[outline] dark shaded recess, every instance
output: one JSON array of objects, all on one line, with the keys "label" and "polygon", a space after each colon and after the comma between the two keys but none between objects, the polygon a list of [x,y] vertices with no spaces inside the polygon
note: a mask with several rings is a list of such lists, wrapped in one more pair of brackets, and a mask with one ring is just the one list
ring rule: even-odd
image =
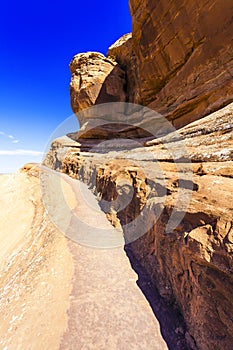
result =
[{"label": "dark shaded recess", "polygon": [[150,189],[150,194],[149,192],[148,198],[157,197],[163,197],[172,193],[169,189],[162,185],[157,182],[147,178],[146,181]]},{"label": "dark shaded recess", "polygon": [[190,190],[194,191],[198,191],[199,187],[198,184],[197,184],[192,181],[188,180],[181,179],[179,180],[175,180],[172,185],[176,188],[181,188]]},{"label": "dark shaded recess", "polygon": [[[83,139],[95,139],[98,145],[98,139],[99,141],[108,140],[122,138],[134,139],[137,138],[153,138],[153,135],[149,132],[145,130],[144,129],[133,125],[121,123],[113,123],[115,122],[107,123],[106,121],[106,124],[102,124],[96,127],[91,128],[79,134],[78,141],[82,142]],[[68,136],[72,138],[72,134],[68,134]],[[137,139],[137,141],[141,141],[139,140]]]},{"label": "dark shaded recess", "polygon": [[[120,100],[120,96],[112,95],[109,93],[108,92],[107,86],[114,86],[114,81],[115,71],[118,70],[119,72],[119,67],[117,64],[106,78],[102,85],[101,89],[95,103],[95,105],[104,103],[109,102],[119,102]],[[123,80],[125,80],[125,73],[122,69],[122,73],[120,77]],[[123,91],[126,93],[127,88],[126,83],[125,83],[123,87]]]},{"label": "dark shaded recess", "polygon": [[193,213],[189,213],[187,212],[184,216],[184,217],[181,223],[182,224],[185,226],[185,231],[188,232],[195,229],[195,228],[208,224],[212,225],[213,231],[215,231],[217,222],[217,218],[215,217],[202,212]]}]

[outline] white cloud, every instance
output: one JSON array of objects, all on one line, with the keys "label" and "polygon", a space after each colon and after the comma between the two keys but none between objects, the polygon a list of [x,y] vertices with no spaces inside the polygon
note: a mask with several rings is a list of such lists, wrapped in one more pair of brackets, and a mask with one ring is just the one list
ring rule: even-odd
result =
[{"label": "white cloud", "polygon": [[0,150],[0,156],[34,156],[39,156],[43,155],[43,152],[32,150],[19,149],[15,150]]},{"label": "white cloud", "polygon": [[1,131],[0,130],[0,135],[5,136],[13,142],[11,143],[18,143],[19,141],[19,140],[15,138],[12,134],[6,134],[5,132]]}]

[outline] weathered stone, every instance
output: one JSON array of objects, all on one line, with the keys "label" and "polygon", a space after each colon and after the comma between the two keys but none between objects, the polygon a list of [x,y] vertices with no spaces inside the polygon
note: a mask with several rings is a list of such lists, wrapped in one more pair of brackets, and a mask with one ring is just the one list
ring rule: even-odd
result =
[{"label": "weathered stone", "polygon": [[[71,102],[71,106],[79,121],[81,128],[77,135],[72,137],[76,139],[107,139],[120,136],[131,137],[141,137],[149,135],[143,129],[141,124],[148,123],[148,120],[139,120],[135,122],[135,117],[132,121],[126,116],[130,114],[126,112],[124,104],[120,105],[117,110],[113,110],[111,102],[126,102],[125,87],[126,89],[125,73],[117,62],[111,58],[107,58],[103,55],[99,53],[90,53],[80,54],[74,57],[70,64],[70,68],[72,75],[70,86]],[[87,107],[104,104],[105,105],[93,110]]]},{"label": "weathered stone", "polygon": [[138,79],[138,69],[134,52],[133,47],[133,43],[132,34],[130,33],[123,36],[112,45],[108,50],[107,57],[111,58],[118,62],[125,71],[126,75],[126,93],[127,93],[126,97],[128,102],[137,103],[140,101],[139,90],[140,81]]},{"label": "weathered stone", "polygon": [[[214,4],[211,0],[206,1],[202,0],[197,4],[191,4],[186,0],[181,3],[175,2],[171,4],[165,0],[155,4],[151,1],[130,0],[133,28],[132,34],[126,34],[110,47],[108,51],[108,58],[101,54],[95,53],[88,53],[75,56],[71,64],[72,79],[71,84],[71,104],[75,113],[94,104],[115,101],[127,101],[148,106],[172,121],[173,125],[178,128],[213,112],[225,106],[233,101],[233,50],[231,41],[233,28],[232,16],[233,6],[231,1],[216,0]],[[96,137],[89,133],[89,137]],[[81,126],[85,123],[81,120]]]},{"label": "weathered stone", "polygon": [[218,0],[214,2],[210,0],[206,1],[202,0],[192,4],[187,0],[171,3],[166,0],[158,2],[151,1],[131,0],[130,5],[133,25],[132,38],[128,37],[119,41],[109,49],[109,56],[115,56],[117,61],[122,64],[127,73],[127,83],[128,89],[127,94],[131,102],[147,105],[172,120],[176,127],[181,127],[210,113],[224,106],[233,101],[233,59],[232,35],[233,27],[232,15],[233,9],[233,2]]},{"label": "weathered stone", "polygon": [[[116,102],[125,101],[125,73],[116,62],[110,59],[106,58],[103,54],[94,52],[86,52],[88,53],[79,54],[74,57],[70,64],[70,69],[72,76],[70,86],[71,104],[73,111],[77,114],[82,110],[92,106],[95,104],[99,104],[109,102]],[[82,127],[84,121],[80,120],[79,120]]]},{"label": "weathered stone", "polygon": [[[233,341],[232,331],[233,245],[233,197],[232,193],[233,181],[233,57],[232,37],[233,27],[232,15],[233,3],[229,0],[202,0],[191,3],[187,0],[175,1],[130,0],[133,27],[132,34],[125,35],[109,48],[108,58],[89,53],[81,56],[72,64],[71,100],[74,111],[80,112],[81,131],[77,134],[69,134],[73,141],[69,145],[68,138],[55,140],[45,160],[46,165],[63,172],[86,183],[98,197],[100,205],[112,224],[123,228],[126,244],[126,251],[134,268],[139,273],[139,286],[141,275],[148,274],[151,284],[156,286],[160,294],[173,311],[176,321],[163,330],[171,349],[196,349],[200,350],[219,349],[231,349]],[[86,108],[94,104],[111,101],[127,101],[148,106],[172,122],[175,127],[180,128],[179,133],[168,127],[165,118],[154,117],[150,110],[127,113],[122,109],[112,117],[107,105],[94,116]],[[99,92],[107,81],[112,69],[105,68],[105,62],[118,67],[125,80],[113,94],[105,94],[98,100]],[[140,285],[152,306],[154,301],[146,286]],[[134,139],[136,144],[130,148],[122,138]],[[90,77],[83,82],[78,76]],[[117,99],[109,99],[110,95],[120,97]],[[93,61],[91,55],[98,56]]]},{"label": "weathered stone", "polygon": [[[232,277],[233,262],[232,255],[233,248],[232,219],[233,212],[232,203],[233,170],[232,153],[233,127],[232,122],[233,104],[179,130],[186,147],[187,159],[173,157],[182,142],[174,132],[160,139],[147,142],[145,146],[129,150],[110,151],[106,149],[106,153],[80,152],[80,143],[68,147],[67,139],[58,139],[45,160],[45,164],[81,180],[87,184],[98,197],[99,201],[109,220],[116,226],[121,225],[124,231],[128,254],[133,266],[142,266],[150,277],[151,283],[157,286],[161,295],[171,307],[178,320],[170,334],[171,349],[187,349],[180,345],[180,341],[172,339],[178,328],[182,323],[178,315],[183,315],[186,325],[182,334],[178,332],[188,345],[188,349],[230,349],[233,341],[231,330],[233,326],[231,316],[233,310],[232,295],[233,282]],[[180,213],[188,195],[189,200],[179,224],[173,230],[167,231],[167,223],[173,211]],[[122,194],[126,195],[129,194],[129,200],[124,199],[122,204]],[[186,164],[188,159],[192,159],[193,163]],[[153,304],[153,295],[149,299]],[[176,204],[180,197],[180,205]],[[127,188],[124,193],[124,183]],[[151,161],[156,158],[157,162]]]}]

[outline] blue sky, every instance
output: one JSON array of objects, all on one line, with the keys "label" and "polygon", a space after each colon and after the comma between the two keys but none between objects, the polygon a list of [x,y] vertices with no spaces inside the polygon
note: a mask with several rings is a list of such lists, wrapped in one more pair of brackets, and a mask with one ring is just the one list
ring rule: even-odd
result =
[{"label": "blue sky", "polygon": [[18,1],[12,0],[1,2],[0,9],[0,127],[0,172],[13,172],[20,166],[29,161],[39,161],[50,136],[60,123],[72,114],[69,97],[69,85],[70,75],[68,66],[71,59],[77,53],[89,51],[98,51],[105,54],[109,46],[122,35],[131,31],[131,21],[127,0],[91,0],[87,1],[75,0],[58,1],[52,0],[29,1],[25,0]]}]

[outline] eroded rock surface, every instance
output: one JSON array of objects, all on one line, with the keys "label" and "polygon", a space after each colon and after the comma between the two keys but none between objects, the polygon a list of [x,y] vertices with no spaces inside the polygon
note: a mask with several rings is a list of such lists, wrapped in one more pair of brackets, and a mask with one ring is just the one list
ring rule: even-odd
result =
[{"label": "eroded rock surface", "polygon": [[138,75],[138,70],[136,58],[133,45],[133,41],[132,34],[126,34],[114,43],[108,50],[107,57],[111,58],[118,62],[124,70],[126,74],[126,101],[134,103],[140,103],[140,91],[139,93],[140,85],[140,81]]},{"label": "eroded rock surface", "polygon": [[185,125],[218,109],[232,101],[233,73],[233,56],[232,37],[233,23],[232,19],[233,3],[229,1],[216,0],[200,1],[191,3],[186,0],[169,2],[165,0],[156,3],[151,0],[144,1],[138,0],[130,0],[133,29],[132,34],[134,51],[138,70],[137,77],[140,81],[139,90],[139,103],[146,105],[167,116],[174,121],[174,126],[179,127]]},{"label": "eroded rock surface", "polygon": [[[233,57],[232,40],[233,24],[232,17],[233,1],[174,1],[130,0],[130,6],[133,24],[132,33],[125,35],[110,47],[106,58],[96,53],[77,56],[71,64],[72,79],[71,84],[71,104],[81,123],[81,131],[58,139],[53,142],[44,162],[48,166],[86,183],[98,197],[100,206],[113,226],[123,229],[127,254],[139,278],[138,283],[156,313],[158,309],[149,285],[158,290],[161,297],[170,308],[176,319],[172,328],[170,321],[162,325],[164,336],[171,349],[231,349],[233,341],[232,264],[233,164]],[[123,110],[118,113],[105,102],[131,102],[147,106],[159,113],[154,119],[150,110],[142,111]],[[84,108],[103,102],[105,106],[96,114]],[[179,133],[166,125],[167,119],[178,129]],[[116,74],[108,87],[108,77],[113,77],[111,66]],[[148,283],[144,283],[144,275],[148,275]],[[133,142],[129,147],[126,138]]]},{"label": "eroded rock surface", "polygon": [[[71,103],[75,113],[97,102],[124,101],[141,104],[149,107],[171,120],[175,127],[179,128],[189,123],[213,112],[225,106],[233,101],[233,59],[233,52],[232,39],[233,23],[232,19],[233,5],[231,0],[226,1],[218,0],[214,2],[210,0],[191,4],[186,0],[171,3],[165,0],[155,4],[152,0],[145,1],[133,0],[130,3],[133,27],[132,34],[125,35],[109,48],[107,60],[102,54],[91,53],[76,56],[70,65],[73,76],[71,84]],[[111,65],[115,67],[112,73]]]},{"label": "eroded rock surface", "polygon": [[95,104],[100,104],[106,102],[116,102],[125,101],[125,94],[124,90],[125,80],[125,76],[124,72],[115,61],[112,60],[99,53],[89,52],[90,53],[77,54],[70,63],[70,69],[72,76],[70,87],[71,99],[72,106],[74,113],[76,113]]},{"label": "eroded rock surface", "polygon": [[[171,133],[165,137],[147,142],[140,147],[131,150],[123,149],[117,152],[81,152],[79,143],[71,140],[67,137],[55,140],[45,161],[46,165],[80,180],[87,184],[99,198],[100,205],[113,225],[123,228],[126,242],[126,250],[132,265],[139,274],[139,286],[141,275],[147,273],[151,284],[157,287],[160,294],[173,311],[179,321],[171,332],[184,338],[189,349],[231,349],[232,340],[232,289],[233,285],[232,270],[233,265],[232,254],[233,245],[232,238],[232,218],[233,210],[232,206],[233,166],[232,158],[233,142],[232,124],[233,104],[229,106],[181,129],[179,133]],[[181,342],[170,335],[170,345],[172,349],[182,349]],[[168,226],[168,221],[174,213],[181,218],[177,226]],[[143,282],[141,286],[152,306],[154,299]],[[186,149],[185,157],[180,157],[181,147]],[[180,319],[182,314],[186,325]],[[169,333],[165,326],[164,334]]]}]

